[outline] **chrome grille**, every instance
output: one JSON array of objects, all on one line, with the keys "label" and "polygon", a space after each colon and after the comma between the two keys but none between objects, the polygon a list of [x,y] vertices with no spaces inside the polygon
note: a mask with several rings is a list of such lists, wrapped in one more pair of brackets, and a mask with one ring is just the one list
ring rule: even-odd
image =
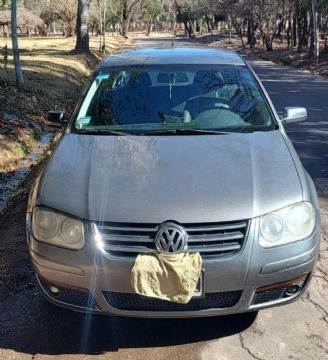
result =
[{"label": "chrome grille", "polygon": [[[239,222],[199,224],[184,224],[182,225],[188,234],[188,245],[187,252],[200,252],[203,257],[219,256],[237,253],[242,249],[247,232],[248,225],[248,221],[237,221]],[[134,257],[139,254],[156,253],[155,239],[159,226],[155,224],[126,224],[100,223],[96,225],[101,237],[102,245],[105,251],[112,256],[129,257]]]}]

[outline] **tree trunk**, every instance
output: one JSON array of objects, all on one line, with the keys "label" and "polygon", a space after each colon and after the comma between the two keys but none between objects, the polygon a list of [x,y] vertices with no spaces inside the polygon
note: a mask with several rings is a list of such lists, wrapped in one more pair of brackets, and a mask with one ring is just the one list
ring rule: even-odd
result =
[{"label": "tree trunk", "polygon": [[314,30],[313,17],[311,17],[310,20],[309,30],[310,32],[310,43],[309,52],[310,56],[314,55],[314,49],[315,45],[314,43],[315,37]]},{"label": "tree trunk", "polygon": [[317,64],[319,60],[319,46],[318,27],[318,17],[317,0],[312,0],[312,13],[313,31],[312,29],[313,37],[313,47],[314,63]]},{"label": "tree trunk", "polygon": [[210,19],[206,13],[205,17],[205,21],[207,28],[208,32],[212,34],[213,36],[212,27],[211,29]]},{"label": "tree trunk", "polygon": [[302,10],[303,27],[302,32],[302,46],[307,48],[308,44],[308,16],[307,11],[304,7]]},{"label": "tree trunk", "polygon": [[184,33],[186,37],[188,34],[187,26],[187,22],[185,21],[183,22],[184,26]]},{"label": "tree trunk", "polygon": [[151,31],[152,23],[153,21],[151,17],[150,17],[147,24],[146,35],[147,36],[149,36]]},{"label": "tree trunk", "polygon": [[9,53],[7,45],[5,45],[4,50],[3,57],[4,55],[3,62],[4,66],[3,68],[7,73],[8,63],[8,57]]},{"label": "tree trunk", "polygon": [[196,20],[194,23],[194,28],[196,32],[196,33],[200,33],[201,29],[199,22]]},{"label": "tree trunk", "polygon": [[122,22],[122,36],[125,36],[123,37],[127,38],[129,26],[129,22],[128,18],[123,17]]},{"label": "tree trunk", "polygon": [[195,38],[194,30],[192,21],[190,20],[188,21],[187,22],[187,29],[189,38]]},{"label": "tree trunk", "polygon": [[183,22],[185,29],[185,35],[188,35],[189,38],[194,38],[194,35],[192,23],[191,21],[187,20],[187,18],[185,18],[184,17]]},{"label": "tree trunk", "polygon": [[122,35],[127,38],[129,26],[129,16],[127,6],[127,1],[125,0],[123,2],[122,19]]},{"label": "tree trunk", "polygon": [[249,17],[247,20],[247,43],[252,49],[255,44],[256,44],[255,30],[255,26],[254,21],[252,17]]},{"label": "tree trunk", "polygon": [[267,51],[272,51],[273,49],[273,41],[275,33],[274,33],[271,38],[270,35],[264,32],[263,29],[260,29],[261,35],[262,33],[262,38]]},{"label": "tree trunk", "polygon": [[233,20],[232,22],[233,26],[235,29],[241,41],[243,49],[244,47],[245,49],[245,43],[243,37],[244,34],[243,29],[243,24],[238,23],[238,20]]},{"label": "tree trunk", "polygon": [[99,26],[98,30],[99,40],[99,52],[103,51],[102,50],[102,23],[103,25],[102,20],[102,16],[101,1],[98,0],[99,8]]},{"label": "tree trunk", "polygon": [[74,28],[72,23],[70,22],[69,21],[66,25],[65,29],[67,30],[65,30],[66,36],[67,38],[72,37],[73,37],[74,33]]},{"label": "tree trunk", "polygon": [[297,39],[298,45],[297,51],[300,52],[302,51],[303,44],[302,37],[302,23],[300,13],[298,8],[297,15]]},{"label": "tree trunk", "polygon": [[279,21],[277,33],[277,37],[283,44],[283,32],[284,22],[282,18],[281,18],[277,21]]},{"label": "tree trunk", "polygon": [[249,17],[247,20],[247,44],[250,45],[251,49],[253,47],[252,44],[252,37],[251,24],[251,20]]},{"label": "tree trunk", "polygon": [[104,0],[103,18],[103,42],[102,53],[105,54],[106,50],[106,21],[107,23],[106,18],[106,7],[107,5],[106,0]]},{"label": "tree trunk", "polygon": [[76,27],[76,31],[77,37],[76,42],[75,51],[81,53],[88,53],[90,52],[89,43],[89,17],[90,1],[92,0],[78,0],[78,10]]},{"label": "tree trunk", "polygon": [[232,22],[230,14],[228,17],[229,25],[229,44],[231,43],[232,39]]},{"label": "tree trunk", "polygon": [[297,46],[297,25],[296,16],[293,17],[292,30],[292,46],[295,47]]},{"label": "tree trunk", "polygon": [[292,30],[291,15],[291,11],[289,11],[289,13],[287,21],[287,28],[286,32],[287,42],[287,47],[290,48],[291,46],[291,34]]},{"label": "tree trunk", "polygon": [[16,80],[16,84],[18,88],[22,88],[24,85],[24,80],[22,71],[21,66],[19,51],[18,43],[17,30],[17,5],[16,0],[12,0],[11,5],[11,30],[12,42],[13,54],[15,70]]}]

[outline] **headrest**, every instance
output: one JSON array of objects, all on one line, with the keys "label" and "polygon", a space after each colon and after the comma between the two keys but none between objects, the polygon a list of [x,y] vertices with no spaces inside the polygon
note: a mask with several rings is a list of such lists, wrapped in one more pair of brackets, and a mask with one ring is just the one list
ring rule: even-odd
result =
[{"label": "headrest", "polygon": [[138,88],[141,89],[149,88],[152,84],[151,79],[148,73],[146,72],[144,72],[139,76],[138,81]]},{"label": "headrest", "polygon": [[224,80],[222,75],[220,72],[212,70],[201,70],[203,71],[198,71],[194,79],[194,85],[196,85],[200,87],[203,91],[211,91],[211,90],[216,88],[221,87],[224,85]]}]

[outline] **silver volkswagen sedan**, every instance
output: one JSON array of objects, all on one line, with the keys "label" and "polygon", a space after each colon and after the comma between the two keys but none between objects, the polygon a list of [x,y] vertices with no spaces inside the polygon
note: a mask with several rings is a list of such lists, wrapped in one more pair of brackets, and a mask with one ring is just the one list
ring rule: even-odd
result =
[{"label": "silver volkswagen sedan", "polygon": [[[320,223],[318,198],[313,182],[303,167],[284,129],[286,125],[306,120],[306,109],[289,107],[279,117],[260,81],[245,61],[232,51],[198,48],[130,50],[111,55],[100,64],[88,83],[56,149],[32,189],[27,210],[27,235],[29,252],[42,292],[52,303],[75,310],[116,315],[148,317],[195,317],[248,312],[292,302],[304,293],[311,279],[319,248]],[[130,284],[131,270],[138,254],[159,254],[200,253],[202,260],[202,273],[195,294],[186,305],[136,294]],[[49,123],[57,125],[66,123],[63,111],[53,111],[48,114]],[[163,239],[163,233],[178,235]]]}]

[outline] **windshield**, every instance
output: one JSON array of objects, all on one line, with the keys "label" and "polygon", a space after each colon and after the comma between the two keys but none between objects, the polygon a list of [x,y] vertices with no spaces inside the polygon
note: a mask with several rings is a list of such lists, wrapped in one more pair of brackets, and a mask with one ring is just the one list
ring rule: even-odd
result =
[{"label": "windshield", "polygon": [[189,65],[125,66],[109,68],[98,73],[89,89],[78,114],[73,124],[72,131],[77,132],[102,132],[117,135],[128,133],[137,135],[198,132],[202,134],[206,133],[270,131],[276,128],[271,112],[258,84],[248,68],[244,66],[226,65],[196,65]]}]

